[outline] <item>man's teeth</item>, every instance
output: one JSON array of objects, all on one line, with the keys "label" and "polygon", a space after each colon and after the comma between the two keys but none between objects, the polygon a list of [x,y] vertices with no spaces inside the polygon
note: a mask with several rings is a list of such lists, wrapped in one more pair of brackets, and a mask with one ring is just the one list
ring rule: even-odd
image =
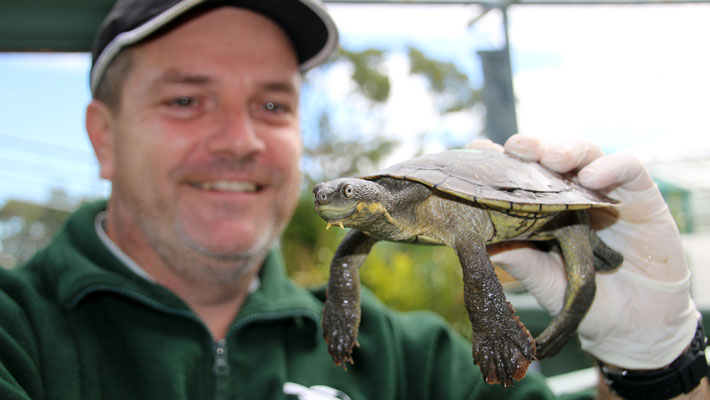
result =
[{"label": "man's teeth", "polygon": [[216,181],[214,182],[206,182],[198,183],[197,186],[204,190],[211,190],[233,192],[255,192],[257,189],[257,185],[253,183],[248,182],[226,181]]}]

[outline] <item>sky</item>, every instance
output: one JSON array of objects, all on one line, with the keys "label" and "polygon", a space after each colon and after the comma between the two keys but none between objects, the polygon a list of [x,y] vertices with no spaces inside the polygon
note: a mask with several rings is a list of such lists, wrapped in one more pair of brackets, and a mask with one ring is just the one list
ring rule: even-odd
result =
[{"label": "sky", "polygon": [[[710,36],[710,4],[637,6],[513,6],[509,8],[509,30],[519,131],[557,139],[570,136],[585,137],[597,143],[607,152],[630,151],[644,160],[691,157],[710,157],[710,58],[707,41]],[[53,187],[62,187],[73,196],[106,196],[110,185],[98,179],[98,170],[83,127],[84,109],[89,100],[88,80],[89,56],[85,54],[1,54],[0,65],[0,204],[11,198],[43,202]],[[341,44],[350,51],[373,47],[392,50],[385,65],[392,83],[392,96],[381,112],[387,117],[382,128],[390,136],[404,138],[404,145],[392,154],[392,160],[405,158],[421,144],[415,140],[421,132],[436,132],[423,144],[428,153],[478,137],[483,127],[483,109],[441,117],[434,110],[425,81],[409,76],[405,53],[406,45],[416,45],[430,57],[455,63],[479,88],[483,81],[475,51],[500,48],[504,42],[501,13],[491,10],[473,25],[468,23],[483,12],[479,6],[346,5],[334,4],[328,6],[341,31]],[[320,75],[329,100],[335,104],[353,89],[348,79],[349,69],[340,66]],[[367,119],[367,109],[362,109],[353,118]]]}]

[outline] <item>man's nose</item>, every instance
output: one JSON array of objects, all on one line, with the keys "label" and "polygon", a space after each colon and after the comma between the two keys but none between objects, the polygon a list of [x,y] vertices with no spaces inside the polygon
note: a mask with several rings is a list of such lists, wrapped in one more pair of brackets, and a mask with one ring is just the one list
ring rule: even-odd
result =
[{"label": "man's nose", "polygon": [[235,112],[225,112],[217,129],[209,138],[207,145],[209,150],[216,153],[227,152],[239,156],[247,156],[256,153],[262,152],[266,149],[266,145],[259,132],[255,129],[254,124],[247,111],[239,111]]}]

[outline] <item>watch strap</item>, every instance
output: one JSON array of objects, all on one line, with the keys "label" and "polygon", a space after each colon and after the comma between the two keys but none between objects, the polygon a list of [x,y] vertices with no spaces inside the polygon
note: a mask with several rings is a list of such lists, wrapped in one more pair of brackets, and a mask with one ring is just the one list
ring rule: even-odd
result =
[{"label": "watch strap", "polygon": [[635,371],[613,370],[600,363],[600,367],[606,383],[612,391],[624,398],[633,400],[637,399],[660,400],[668,399],[684,393],[688,393],[698,386],[702,378],[707,376],[709,368],[705,355],[707,340],[703,329],[702,320],[699,320],[697,330],[689,349],[682,354],[667,367],[662,369],[650,371]]}]

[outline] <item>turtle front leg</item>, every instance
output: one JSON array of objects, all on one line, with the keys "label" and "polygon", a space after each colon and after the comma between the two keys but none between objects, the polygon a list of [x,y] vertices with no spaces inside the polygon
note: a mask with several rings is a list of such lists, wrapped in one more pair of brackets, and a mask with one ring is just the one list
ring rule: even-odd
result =
[{"label": "turtle front leg", "polygon": [[514,314],[513,306],[506,300],[502,286],[494,272],[494,268],[487,254],[484,242],[475,238],[470,240],[459,240],[455,247],[463,269],[464,291],[464,298],[473,332],[473,353],[474,361],[480,368],[487,383],[500,383],[505,387],[510,386],[514,380],[521,380],[525,375],[528,367],[535,354],[535,343],[530,333]]},{"label": "turtle front leg", "polygon": [[[564,345],[576,331],[581,321],[590,307],[595,295],[596,288],[595,275],[595,256],[590,239],[589,226],[585,223],[586,215],[579,212],[574,216],[579,222],[556,229],[553,234],[558,241],[563,255],[568,283],[565,293],[563,308],[553,319],[549,326],[536,338],[537,351],[536,356],[540,359],[554,355],[561,350]],[[620,263],[621,259],[613,261]]]},{"label": "turtle front leg", "polygon": [[329,280],[327,288],[325,306],[323,312],[322,326],[328,351],[336,364],[345,367],[344,362],[349,362],[353,365],[352,350],[357,343],[358,330],[360,319],[360,297],[358,269],[365,260],[376,240],[353,228],[346,235],[337,249],[331,263]]}]

